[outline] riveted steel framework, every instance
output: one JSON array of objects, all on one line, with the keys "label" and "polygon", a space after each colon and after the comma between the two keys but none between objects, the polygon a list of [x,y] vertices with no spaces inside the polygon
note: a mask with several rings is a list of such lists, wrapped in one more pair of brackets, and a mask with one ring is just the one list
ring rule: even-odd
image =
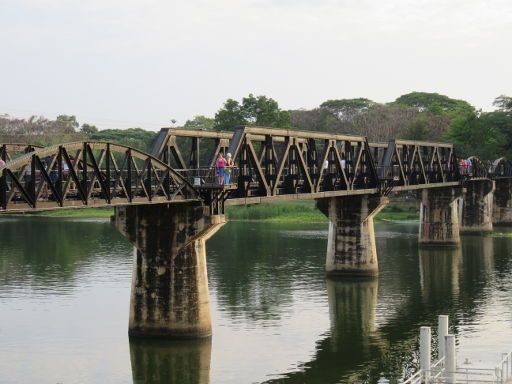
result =
[{"label": "riveted steel framework", "polygon": [[503,157],[501,157],[493,162],[491,166],[491,170],[490,172],[493,179],[507,178],[511,178],[512,176],[512,162]]},{"label": "riveted steel framework", "polygon": [[0,170],[0,206],[2,210],[19,210],[42,209],[76,206],[101,206],[135,204],[163,203],[198,198],[197,194],[190,184],[171,168],[157,159],[140,151],[122,145],[98,142],[82,142],[65,144],[39,149],[25,154],[5,164]]},{"label": "riveted steel framework", "polygon": [[449,183],[458,182],[461,178],[454,149],[452,144],[402,140],[390,140],[389,143],[374,143],[370,144],[374,158],[379,166],[379,178],[384,191],[388,192],[392,189],[407,189],[407,187],[420,186],[442,183]]},{"label": "riveted steel framework", "polygon": [[21,155],[35,150],[42,147],[38,145],[29,144],[21,143],[4,143],[0,145],[0,157],[3,161],[7,162]]},{"label": "riveted steel framework", "polygon": [[[233,132],[221,132],[162,128],[150,155],[118,144],[92,142],[64,144],[43,149],[24,144],[1,145],[3,155],[8,162],[0,171],[0,205],[3,211],[16,210],[47,209],[72,206],[99,206],[174,202],[199,198],[213,212],[223,212],[225,204],[233,205],[277,200],[318,198],[373,193],[387,194],[396,191],[455,186],[468,179],[512,177],[512,164],[504,158],[496,160],[491,166],[474,157],[470,158],[473,167],[467,172],[461,174],[452,144],[401,140],[392,140],[387,143],[368,143],[365,137],[269,128],[239,127]],[[226,185],[220,184],[214,172],[218,153],[232,153],[235,165],[232,181]],[[23,153],[12,161],[12,153]]]},{"label": "riveted steel framework", "polygon": [[[364,190],[377,190],[379,186],[376,170],[365,137],[327,134],[278,129],[239,127],[232,133],[168,129],[153,153],[168,164],[186,165],[181,153],[189,153],[189,166],[193,169],[204,167],[213,167],[219,153],[231,153],[236,167],[235,187],[224,191],[223,199],[229,198],[231,204],[242,203],[250,199],[303,195],[311,198],[322,197],[325,193]],[[200,156],[202,143],[214,140],[210,154],[206,158]],[[186,145],[191,147],[183,148],[179,146],[180,139],[191,138]]]},{"label": "riveted steel framework", "polygon": [[485,162],[476,156],[472,156],[467,159],[470,161],[471,167],[468,167],[468,177],[475,178],[491,178],[492,176],[491,172],[492,164],[489,162]]}]

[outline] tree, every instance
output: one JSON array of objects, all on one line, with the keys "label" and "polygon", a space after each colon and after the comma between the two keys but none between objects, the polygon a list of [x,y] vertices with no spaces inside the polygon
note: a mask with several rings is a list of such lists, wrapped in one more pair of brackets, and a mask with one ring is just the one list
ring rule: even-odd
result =
[{"label": "tree", "polygon": [[58,115],[56,119],[57,124],[62,125],[63,128],[70,133],[75,131],[79,126],[79,124],[76,118],[76,116],[72,115]]},{"label": "tree", "polygon": [[418,92],[412,92],[407,94],[403,95],[396,99],[394,103],[416,108],[420,112],[429,112],[436,115],[440,115],[449,112],[472,112],[476,109],[464,100],[453,99],[447,96],[436,93]]},{"label": "tree", "polygon": [[512,113],[512,97],[504,96],[506,95],[501,95],[495,99],[493,103],[493,105],[497,107],[499,111],[507,113]]},{"label": "tree", "polygon": [[98,128],[94,125],[83,123],[80,129],[80,132],[87,134],[92,134],[98,132]]},{"label": "tree", "polygon": [[266,96],[260,96],[254,97],[251,93],[248,97],[243,98],[242,107],[242,111],[248,125],[272,127],[289,128],[291,124],[289,111],[284,111],[280,110],[277,101],[271,98],[267,98]]},{"label": "tree", "polygon": [[130,128],[128,129],[108,129],[99,131],[90,135],[90,140],[95,141],[103,141],[114,142],[132,147],[147,152],[151,149],[152,144],[158,133],[151,131],[147,131],[141,128]]},{"label": "tree", "polygon": [[225,103],[223,108],[218,111],[215,116],[214,121],[214,130],[233,130],[234,127],[247,124],[244,113],[241,106],[237,101],[232,99],[228,99]]},{"label": "tree", "polygon": [[[479,119],[483,127],[489,127],[496,131],[497,136],[496,140],[500,140],[501,144],[500,148],[503,148],[506,152],[505,151],[506,156],[510,159],[512,158],[512,114],[500,111],[496,111],[494,112],[484,113],[480,115]],[[494,153],[495,157],[499,155],[499,153]]]},{"label": "tree", "polygon": [[447,139],[455,144],[458,155],[466,157],[474,154],[484,160],[493,160],[501,155],[506,147],[506,138],[499,128],[493,121],[495,117],[489,114],[481,114],[475,113],[470,115],[461,115],[454,119],[448,131],[445,135]]},{"label": "tree", "polygon": [[[344,126],[344,125],[335,115],[325,108],[316,108],[312,110],[295,110],[291,111],[291,124],[294,129],[311,131],[332,132],[343,132]],[[351,133],[347,131],[344,131],[346,133]]]},{"label": "tree", "polygon": [[371,100],[364,98],[356,98],[354,99],[342,99],[328,100],[324,102],[320,105],[320,108],[324,108],[331,112],[339,119],[343,121],[350,121],[357,115],[362,113],[372,106],[377,104]]},{"label": "tree", "polygon": [[215,116],[213,128],[217,130],[232,130],[237,126],[243,125],[275,127],[282,128],[289,128],[291,125],[290,111],[281,111],[276,101],[265,96],[254,96],[250,93],[249,96],[242,99],[242,103],[232,99],[228,99],[224,104],[224,107],[219,110]]},{"label": "tree", "polygon": [[189,129],[205,129],[209,130],[213,128],[215,122],[213,118],[210,118],[202,115],[198,115],[193,118],[193,119],[185,121],[184,128]]}]

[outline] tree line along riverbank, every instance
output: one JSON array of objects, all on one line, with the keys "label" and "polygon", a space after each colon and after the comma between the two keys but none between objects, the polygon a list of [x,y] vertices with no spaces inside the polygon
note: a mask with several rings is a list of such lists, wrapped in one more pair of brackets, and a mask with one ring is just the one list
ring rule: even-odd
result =
[{"label": "tree line along riverbank", "polygon": [[[227,207],[226,212],[230,220],[235,221],[267,221],[272,222],[295,223],[327,222],[327,218],[316,208],[314,201],[305,201],[283,202],[277,203]],[[416,220],[419,218],[419,208],[418,203],[406,201],[397,201],[392,203],[387,206],[377,215],[376,220],[389,220],[393,221]],[[45,217],[78,218],[110,218],[113,213],[113,208],[76,208],[74,209],[65,209],[39,212],[33,215]]]}]

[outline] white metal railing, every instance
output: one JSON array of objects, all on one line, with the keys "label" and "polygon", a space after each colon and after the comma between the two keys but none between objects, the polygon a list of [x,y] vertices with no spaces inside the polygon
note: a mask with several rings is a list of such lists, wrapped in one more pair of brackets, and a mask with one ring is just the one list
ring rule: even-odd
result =
[{"label": "white metal railing", "polygon": [[502,359],[495,368],[495,373],[498,379],[499,379],[498,383],[503,384],[512,381],[512,352],[502,354]]},{"label": "white metal railing", "polygon": [[455,336],[448,334],[448,316],[439,316],[439,321],[438,336],[439,340],[438,347],[438,356],[441,358],[434,363],[431,363],[431,332],[430,327],[420,327],[420,369],[401,384],[420,384],[424,383],[433,384],[461,384],[484,383],[504,384],[508,383],[512,384],[512,352],[502,354],[502,360],[493,368],[482,368],[456,367],[455,342]]},{"label": "white metal railing", "polygon": [[401,384],[420,384],[423,382],[424,372],[423,370],[420,370],[410,377],[405,381]]}]

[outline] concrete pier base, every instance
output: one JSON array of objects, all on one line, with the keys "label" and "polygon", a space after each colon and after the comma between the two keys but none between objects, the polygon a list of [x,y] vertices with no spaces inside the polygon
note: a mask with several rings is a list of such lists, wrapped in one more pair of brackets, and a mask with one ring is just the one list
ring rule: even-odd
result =
[{"label": "concrete pier base", "polygon": [[493,228],[492,216],[493,212],[494,181],[490,180],[469,180],[464,183],[465,191],[464,190],[460,214],[460,233],[473,234],[491,232]]},{"label": "concrete pier base", "polygon": [[458,201],[462,194],[461,188],[437,188],[435,189],[425,189],[421,191],[420,223],[419,230],[419,246],[431,246],[456,247],[460,245]]},{"label": "concrete pier base", "polygon": [[326,274],[331,275],[373,276],[378,274],[378,263],[374,232],[373,217],[387,204],[388,200],[378,195],[360,195],[356,196],[338,197],[318,200],[316,205],[329,219],[329,229],[326,262]]},{"label": "concrete pier base", "polygon": [[512,226],[512,179],[505,178],[503,179],[495,179],[495,190],[493,194],[493,225],[498,226]]},{"label": "concrete pier base", "polygon": [[215,233],[226,221],[224,215],[208,216],[205,212],[205,208],[197,204],[182,204],[126,206],[115,208],[114,225],[134,246],[134,257],[129,322],[129,337],[188,338],[206,337],[211,335],[211,322],[206,264],[205,241]]}]

